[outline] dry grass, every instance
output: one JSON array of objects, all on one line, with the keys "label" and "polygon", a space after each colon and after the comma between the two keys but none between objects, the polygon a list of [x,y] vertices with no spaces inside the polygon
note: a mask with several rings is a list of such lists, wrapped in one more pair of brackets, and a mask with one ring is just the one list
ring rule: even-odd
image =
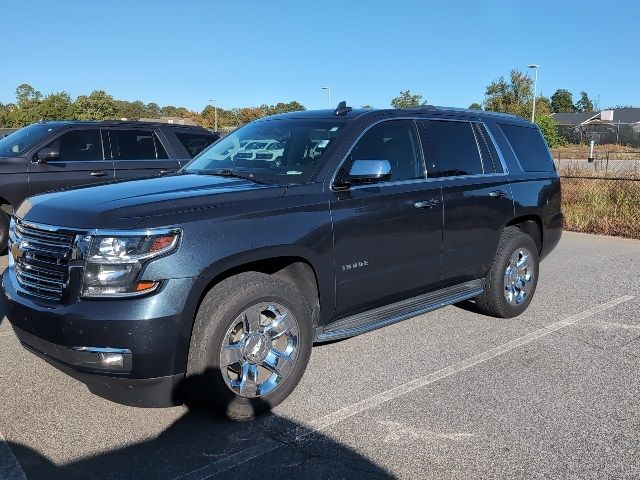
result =
[{"label": "dry grass", "polygon": [[565,216],[565,228],[569,230],[588,233],[619,236],[640,239],[640,181],[628,180],[562,178],[562,184],[563,204],[562,209]]},{"label": "dry grass", "polygon": [[[597,158],[604,156],[608,152],[610,152],[610,158],[615,159],[628,159],[637,160],[640,156],[640,150],[636,147],[612,144],[605,144],[601,145],[596,145],[594,149],[594,153]],[[575,145],[558,146],[551,149],[551,152],[554,159],[586,159],[589,157],[590,149],[589,145]]]}]

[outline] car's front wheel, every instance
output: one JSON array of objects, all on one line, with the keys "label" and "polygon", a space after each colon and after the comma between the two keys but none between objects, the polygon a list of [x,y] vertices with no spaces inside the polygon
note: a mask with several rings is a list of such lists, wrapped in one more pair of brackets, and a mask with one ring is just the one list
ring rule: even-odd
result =
[{"label": "car's front wheel", "polygon": [[234,420],[248,419],[279,404],[291,393],[304,373],[311,352],[313,328],[310,311],[299,291],[289,283],[269,275],[256,272],[247,272],[228,278],[212,288],[204,298],[196,317],[190,346],[187,376],[189,390],[195,399]]},{"label": "car's front wheel", "polygon": [[537,245],[531,237],[516,227],[507,227],[503,231],[493,264],[485,280],[485,292],[475,299],[478,309],[484,314],[502,318],[510,318],[521,314],[527,308],[533,297],[537,286],[539,266],[539,258]]}]

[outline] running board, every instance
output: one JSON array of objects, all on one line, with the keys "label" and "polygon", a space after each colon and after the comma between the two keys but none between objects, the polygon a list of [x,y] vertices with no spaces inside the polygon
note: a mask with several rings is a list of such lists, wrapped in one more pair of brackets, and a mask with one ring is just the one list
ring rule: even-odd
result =
[{"label": "running board", "polygon": [[484,278],[456,285],[394,303],[334,321],[326,325],[316,328],[315,342],[325,342],[354,336],[367,332],[453,304],[476,297],[484,291]]}]

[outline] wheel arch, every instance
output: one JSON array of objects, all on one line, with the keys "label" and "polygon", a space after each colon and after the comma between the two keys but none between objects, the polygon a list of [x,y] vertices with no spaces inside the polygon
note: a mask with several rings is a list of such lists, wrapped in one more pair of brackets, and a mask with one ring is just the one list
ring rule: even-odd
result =
[{"label": "wheel arch", "polygon": [[528,215],[518,216],[509,221],[505,226],[506,227],[514,226],[519,228],[524,233],[530,236],[534,241],[538,249],[539,255],[542,251],[544,243],[544,232],[542,220],[539,216],[530,214]]},{"label": "wheel arch", "polygon": [[313,256],[303,250],[295,249],[266,248],[257,251],[245,252],[226,258],[212,265],[203,272],[203,277],[196,307],[196,312],[208,291],[223,280],[237,274],[250,271],[255,271],[275,276],[297,288],[303,296],[311,310],[314,326],[319,323],[321,305],[330,304],[331,299],[326,296],[330,293],[330,288],[326,288],[329,284],[326,269],[317,268],[318,262],[312,260]]}]

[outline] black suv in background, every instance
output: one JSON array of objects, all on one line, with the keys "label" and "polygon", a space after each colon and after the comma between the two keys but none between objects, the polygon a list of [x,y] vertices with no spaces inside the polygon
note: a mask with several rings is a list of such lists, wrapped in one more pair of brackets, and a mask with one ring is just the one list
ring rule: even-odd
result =
[{"label": "black suv in background", "polygon": [[[563,221],[559,178],[539,128],[516,116],[431,107],[412,110],[353,110],[342,103],[336,110],[289,113],[252,122],[209,147],[175,175],[30,196],[16,211],[11,223],[9,265],[1,278],[6,315],[23,345],[87,384],[94,393],[128,404],[159,406],[181,401],[182,389],[232,418],[246,418],[280,403],[295,387],[307,366],[312,344],[357,335],[450,304],[473,299],[479,312],[507,319],[525,311],[536,291],[539,260],[550,254],[560,239]],[[278,160],[236,155],[253,142],[278,141]],[[383,361],[401,361],[401,355]]]},{"label": "black suv in background", "polygon": [[137,177],[156,176],[163,173],[175,172],[220,136],[200,127],[161,123],[110,121],[95,122],[85,121],[37,122],[0,139],[0,252],[5,251],[8,235],[9,216],[26,197],[55,189]]}]

